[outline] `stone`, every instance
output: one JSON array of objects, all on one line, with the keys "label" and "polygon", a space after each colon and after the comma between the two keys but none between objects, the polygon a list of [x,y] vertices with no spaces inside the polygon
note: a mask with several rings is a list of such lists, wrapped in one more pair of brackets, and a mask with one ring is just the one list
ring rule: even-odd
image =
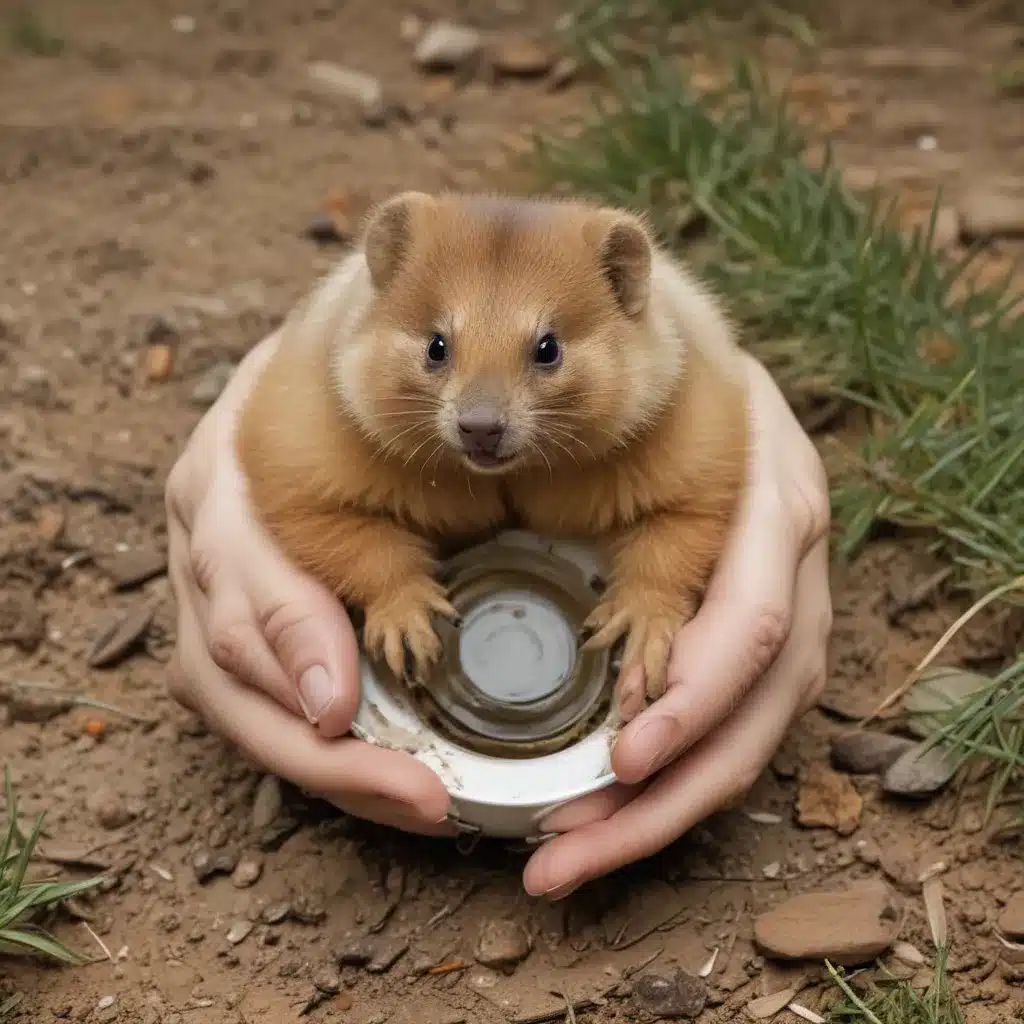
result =
[{"label": "stone", "polygon": [[695,1019],[702,1013],[707,1003],[708,995],[706,982],[679,969],[670,978],[651,973],[642,975],[635,984],[633,998],[640,1009],[659,1018],[676,1019],[680,1018]]},{"label": "stone", "polygon": [[167,559],[166,552],[155,548],[143,547],[116,553],[108,558],[100,560],[99,565],[117,590],[128,590],[138,586],[164,573],[167,568]]},{"label": "stone", "polygon": [[385,121],[387,107],[382,84],[377,78],[364,72],[339,65],[329,61],[315,61],[308,66],[307,71],[310,80],[324,93],[357,105],[365,122],[374,126]]},{"label": "stone", "polygon": [[1005,936],[1015,941],[1024,941],[1024,889],[1015,893],[1003,909],[998,918],[998,927]]},{"label": "stone", "polygon": [[332,964],[324,964],[314,974],[312,979],[315,987],[321,992],[327,995],[335,995],[340,991],[342,982],[337,968]]},{"label": "stone", "polygon": [[978,185],[968,188],[959,204],[959,210],[962,236],[967,242],[1006,237],[1024,237],[1024,182],[1019,192],[997,186]]},{"label": "stone", "polygon": [[464,65],[478,54],[482,44],[481,34],[475,29],[445,20],[439,20],[428,27],[421,36],[414,51],[414,60],[419,67],[425,70],[453,70]]},{"label": "stone", "polygon": [[556,55],[551,49],[528,37],[509,36],[499,40],[494,46],[492,53],[492,65],[498,74],[513,77],[540,77],[546,75],[553,67],[556,61]]},{"label": "stone", "polygon": [[871,880],[853,884],[845,890],[813,892],[796,896],[758,917],[755,922],[754,934],[757,946],[767,955],[784,960],[828,960],[842,966],[855,966],[869,962],[886,951],[896,938],[899,917],[893,893],[883,881]]},{"label": "stone", "polygon": [[133,816],[121,797],[107,784],[102,784],[90,793],[86,802],[86,808],[100,826],[105,829],[113,831],[121,828],[133,821]]},{"label": "stone", "polygon": [[251,816],[252,825],[255,830],[262,831],[274,823],[280,813],[283,804],[280,780],[272,774],[266,774],[260,780],[254,793]]},{"label": "stone", "polygon": [[484,923],[476,944],[475,955],[478,962],[488,967],[503,968],[513,967],[528,956],[532,948],[532,941],[529,935],[521,925],[509,919],[496,919]]},{"label": "stone", "polygon": [[944,718],[953,707],[992,684],[988,676],[948,666],[938,666],[923,673],[903,699],[902,704],[910,731],[923,738],[929,735],[944,724]]},{"label": "stone", "polygon": [[190,401],[193,405],[204,408],[212,406],[220,396],[235,371],[235,364],[223,361],[215,364],[202,373],[194,385],[190,394]]},{"label": "stone", "polygon": [[799,791],[797,801],[797,821],[805,827],[829,827],[844,836],[851,835],[859,825],[863,807],[863,800],[848,777],[840,774],[821,764],[814,764],[808,769]]},{"label": "stone", "polygon": [[152,622],[155,610],[152,605],[140,603],[130,607],[123,612],[112,616],[98,629],[86,659],[89,666],[93,668],[103,668],[112,667],[126,658],[142,644]]},{"label": "stone", "polygon": [[880,732],[864,730],[852,730],[833,738],[830,752],[833,763],[839,769],[857,774],[880,774],[887,770],[900,756],[915,745],[912,740]]},{"label": "stone", "polygon": [[0,645],[11,643],[26,653],[31,653],[36,650],[45,638],[45,620],[37,602],[27,594],[10,592],[0,595]]},{"label": "stone", "polygon": [[168,380],[173,372],[174,362],[174,350],[168,344],[153,344],[146,347],[143,353],[142,362],[142,371],[144,379],[151,383],[158,383]]},{"label": "stone", "polygon": [[262,874],[262,862],[256,858],[249,855],[241,858],[231,874],[231,881],[234,886],[241,889],[250,887],[256,883]]},{"label": "stone", "polygon": [[924,750],[922,745],[917,745],[899,757],[884,774],[882,782],[884,791],[893,795],[910,796],[926,796],[938,791],[952,779],[957,769],[957,762],[949,753],[937,746]]},{"label": "stone", "polygon": [[254,929],[254,925],[251,921],[245,920],[240,920],[233,923],[226,935],[227,941],[232,945],[237,945],[244,941],[251,933]]}]

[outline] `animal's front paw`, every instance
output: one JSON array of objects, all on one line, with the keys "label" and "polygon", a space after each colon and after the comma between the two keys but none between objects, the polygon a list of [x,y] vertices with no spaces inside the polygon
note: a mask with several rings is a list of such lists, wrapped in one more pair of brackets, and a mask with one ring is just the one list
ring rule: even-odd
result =
[{"label": "animal's front paw", "polygon": [[363,631],[364,644],[371,657],[384,660],[396,677],[410,681],[423,680],[441,653],[441,643],[431,622],[431,614],[436,613],[453,620],[458,618],[458,612],[449,602],[442,586],[428,576],[407,580],[400,588],[369,604],[365,609],[365,621]]},{"label": "animal's front paw", "polygon": [[680,629],[692,618],[696,608],[696,601],[685,594],[663,593],[643,587],[613,587],[585,621],[584,630],[589,635],[584,646],[591,649],[609,647],[623,636],[627,636],[622,662],[624,672],[638,662],[644,667],[646,695],[653,702],[663,695],[667,687],[667,671],[673,642]]}]

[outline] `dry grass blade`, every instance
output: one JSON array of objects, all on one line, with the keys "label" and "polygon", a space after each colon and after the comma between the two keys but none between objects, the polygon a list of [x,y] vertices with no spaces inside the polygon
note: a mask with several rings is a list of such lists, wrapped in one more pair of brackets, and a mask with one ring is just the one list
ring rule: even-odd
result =
[{"label": "dry grass blade", "polygon": [[927,918],[934,945],[939,949],[945,949],[948,944],[948,930],[942,880],[937,875],[927,879],[923,885],[923,895]]}]

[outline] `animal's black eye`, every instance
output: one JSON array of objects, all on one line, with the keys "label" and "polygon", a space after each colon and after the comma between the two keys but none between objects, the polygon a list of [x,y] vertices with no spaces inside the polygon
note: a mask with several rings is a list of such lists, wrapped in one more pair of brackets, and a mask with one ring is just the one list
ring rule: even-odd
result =
[{"label": "animal's black eye", "polygon": [[536,363],[547,368],[553,368],[561,362],[562,353],[560,344],[554,334],[549,332],[543,335],[537,342],[534,357]]},{"label": "animal's black eye", "polygon": [[434,333],[431,338],[426,350],[426,359],[428,366],[437,367],[446,362],[449,357],[449,347],[447,342],[443,335],[439,333]]}]

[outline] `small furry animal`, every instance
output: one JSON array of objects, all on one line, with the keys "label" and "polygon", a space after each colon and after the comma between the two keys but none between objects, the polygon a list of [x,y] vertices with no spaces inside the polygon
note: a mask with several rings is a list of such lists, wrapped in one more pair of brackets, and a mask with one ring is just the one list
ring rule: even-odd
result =
[{"label": "small furry animal", "polygon": [[664,693],[673,638],[695,613],[745,483],[749,424],[742,358],[728,323],[707,291],[657,245],[641,217],[582,202],[405,192],[385,201],[370,214],[362,241],[286,321],[279,348],[251,395],[238,424],[237,447],[257,513],[287,554],[365,614],[364,643],[398,675],[422,680],[441,651],[431,616],[457,617],[437,576],[439,543],[450,537],[477,538],[513,525],[543,534],[598,542],[610,555],[609,585],[586,624],[587,647],[608,647],[625,636],[624,669],[641,662],[650,700]]}]

